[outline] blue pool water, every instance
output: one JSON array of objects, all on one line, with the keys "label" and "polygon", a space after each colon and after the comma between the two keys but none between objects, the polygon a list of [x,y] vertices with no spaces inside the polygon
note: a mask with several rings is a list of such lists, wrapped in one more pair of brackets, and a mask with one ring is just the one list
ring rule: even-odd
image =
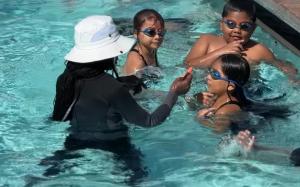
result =
[{"label": "blue pool water", "polygon": [[[70,168],[55,177],[45,178],[41,176],[46,168],[38,165],[40,160],[58,150],[62,149],[66,133],[67,123],[55,123],[48,120],[52,109],[56,78],[64,68],[63,57],[73,45],[73,25],[82,18],[94,14],[105,14],[110,15],[116,19],[131,19],[136,12],[143,8],[155,8],[166,18],[182,18],[187,20],[191,23],[167,33],[164,44],[159,51],[159,57],[165,77],[159,84],[153,86],[157,89],[167,91],[173,79],[184,72],[182,64],[184,58],[193,43],[200,33],[210,32],[219,33],[218,26],[219,13],[223,5],[219,0],[192,0],[188,1],[172,0],[54,0],[0,0],[0,135],[0,186],[23,186],[32,184],[38,186],[126,186],[123,182],[125,174],[118,171],[117,167],[110,154],[99,150],[83,150],[79,152],[85,157],[65,161],[63,165]],[[144,163],[150,171],[149,175],[140,186],[232,186],[300,186],[299,168],[291,167],[286,158],[275,158],[253,159],[230,157],[225,157],[217,151],[217,145],[223,135],[215,133],[198,123],[195,119],[195,112],[188,109],[181,98],[166,122],[156,128],[148,129],[132,127],[130,132],[134,143],[145,154]],[[259,81],[264,82],[270,88],[268,92],[264,93],[263,97],[273,97],[282,94],[287,94],[280,102],[290,105],[295,113],[286,119],[272,119],[264,122],[263,126],[257,135],[258,141],[272,146],[276,145],[291,148],[300,147],[299,114],[299,86],[292,85],[282,73],[267,65],[262,65],[257,68],[260,75]],[[292,62],[299,69],[299,58],[291,53],[258,27],[253,37],[271,48],[278,57]],[[190,94],[205,89],[202,71],[197,71]],[[158,106],[160,98],[154,100],[141,102],[145,107],[151,110]],[[121,62],[125,60],[122,56]]]}]

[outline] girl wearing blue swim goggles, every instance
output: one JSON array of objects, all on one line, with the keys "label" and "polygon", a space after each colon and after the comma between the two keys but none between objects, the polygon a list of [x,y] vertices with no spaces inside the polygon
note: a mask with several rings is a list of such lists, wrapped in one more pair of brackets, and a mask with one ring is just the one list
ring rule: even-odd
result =
[{"label": "girl wearing blue swim goggles", "polygon": [[145,67],[150,66],[158,67],[159,66],[157,58],[157,50],[161,45],[163,41],[165,33],[165,24],[164,20],[160,14],[156,11],[152,9],[143,9],[137,13],[134,17],[133,23],[134,29],[134,36],[136,39],[136,43],[133,47],[128,54],[126,62],[123,69],[123,74],[128,75],[135,74],[139,70]]},{"label": "girl wearing blue swim goggles", "polygon": [[[238,112],[242,110],[247,103],[246,97],[244,96],[243,87],[249,78],[250,72],[250,68],[248,62],[242,57],[238,55],[233,54],[223,55],[214,62],[208,72],[207,79],[207,88],[208,88],[207,92],[203,93],[198,94],[197,97],[200,101],[204,101],[208,99],[208,92],[210,95],[210,100],[214,95],[215,101],[205,108],[198,111],[198,118],[202,124],[212,123],[210,122],[216,123],[216,121],[211,121],[213,116],[218,115],[224,116],[225,115],[231,115]],[[217,131],[222,131],[231,124],[227,121],[229,120],[221,121],[222,125],[215,125]]]}]

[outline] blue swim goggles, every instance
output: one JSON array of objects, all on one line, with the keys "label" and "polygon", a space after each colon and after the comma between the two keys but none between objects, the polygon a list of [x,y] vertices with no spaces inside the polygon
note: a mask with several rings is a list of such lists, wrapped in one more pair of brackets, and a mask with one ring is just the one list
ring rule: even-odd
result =
[{"label": "blue swim goggles", "polygon": [[165,31],[158,31],[153,28],[144,28],[146,29],[139,31],[142,32],[146,35],[150,37],[155,37],[153,36],[157,35],[161,37],[164,37],[165,33]]},{"label": "blue swim goggles", "polygon": [[236,81],[228,79],[229,78],[223,77],[221,76],[220,72],[219,72],[215,70],[210,68],[209,70],[208,68],[208,71],[209,75],[213,78],[211,79],[218,80],[222,80],[233,83],[234,84],[240,87],[241,87],[240,84],[239,85]]},{"label": "blue swim goggles", "polygon": [[227,19],[223,19],[223,23],[225,23],[228,28],[231,29],[239,28],[240,29],[247,32],[251,32],[255,27],[255,24],[251,22],[243,22],[238,25],[235,21]]}]

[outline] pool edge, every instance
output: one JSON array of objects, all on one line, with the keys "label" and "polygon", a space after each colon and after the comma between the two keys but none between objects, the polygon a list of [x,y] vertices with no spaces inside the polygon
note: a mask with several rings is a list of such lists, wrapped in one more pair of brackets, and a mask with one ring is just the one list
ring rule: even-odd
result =
[{"label": "pool edge", "polygon": [[[257,8],[257,24],[269,33],[281,43],[289,49],[298,56],[300,56],[300,13],[299,18],[295,15],[293,13],[288,7],[290,6],[283,7],[281,3],[276,2],[276,0],[254,0]],[[285,4],[293,3],[295,1],[277,0],[281,2],[285,2]],[[300,11],[300,1],[296,3],[299,4],[299,13]]]}]

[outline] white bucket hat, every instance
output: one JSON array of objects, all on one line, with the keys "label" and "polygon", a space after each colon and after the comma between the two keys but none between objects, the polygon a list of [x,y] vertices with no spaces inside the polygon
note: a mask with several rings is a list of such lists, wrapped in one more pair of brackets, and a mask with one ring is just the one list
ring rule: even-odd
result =
[{"label": "white bucket hat", "polygon": [[93,62],[115,57],[121,54],[126,53],[129,51],[135,42],[135,40],[124,36],[120,35],[111,17],[109,16],[105,16],[93,15],[95,16],[90,16],[80,21],[75,27],[75,35],[74,33],[75,46],[71,50],[65,57],[65,60],[80,63],[86,63]]}]

